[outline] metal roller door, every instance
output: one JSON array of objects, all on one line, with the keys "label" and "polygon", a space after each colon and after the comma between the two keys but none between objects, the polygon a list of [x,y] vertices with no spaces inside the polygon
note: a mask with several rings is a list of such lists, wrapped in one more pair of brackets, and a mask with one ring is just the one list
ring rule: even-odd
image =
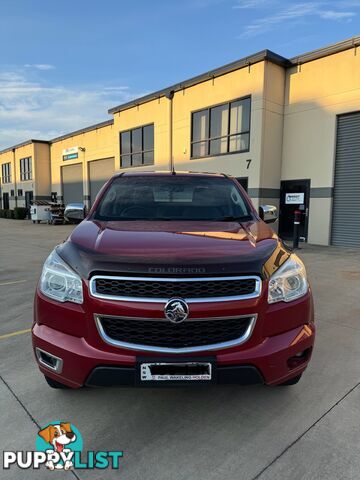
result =
[{"label": "metal roller door", "polygon": [[62,166],[62,189],[65,206],[69,203],[79,202],[83,203],[83,185],[82,164],[75,164],[75,165]]},{"label": "metal roller door", "polygon": [[91,205],[94,203],[96,196],[104,184],[114,173],[114,158],[109,158],[105,159],[97,160],[89,162],[89,175],[90,193],[90,197]]},{"label": "metal roller door", "polygon": [[337,139],[335,167],[333,210],[332,227],[332,244],[337,246],[360,247],[360,112],[356,113],[343,115],[338,117]]}]

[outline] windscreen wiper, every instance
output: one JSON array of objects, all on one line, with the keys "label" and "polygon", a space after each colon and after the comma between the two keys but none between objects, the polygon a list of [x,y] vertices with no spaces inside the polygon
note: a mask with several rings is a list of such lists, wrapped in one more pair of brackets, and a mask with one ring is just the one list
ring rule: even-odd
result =
[{"label": "windscreen wiper", "polygon": [[251,220],[251,215],[247,215],[243,216],[228,216],[217,219],[217,221],[232,222],[230,221],[238,222],[242,222]]}]

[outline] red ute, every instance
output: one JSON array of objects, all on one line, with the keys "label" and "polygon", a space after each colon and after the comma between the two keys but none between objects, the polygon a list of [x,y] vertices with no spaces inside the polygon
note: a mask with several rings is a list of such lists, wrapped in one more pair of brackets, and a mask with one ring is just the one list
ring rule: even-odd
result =
[{"label": "red ute", "polygon": [[126,385],[132,386],[185,385],[219,383],[285,385],[297,383],[310,360],[315,333],[312,296],[302,261],[287,248],[267,224],[276,220],[276,207],[262,206],[258,215],[243,189],[234,178],[218,174],[174,173],[142,173],[116,174],[103,188],[88,215],[74,230],[66,242],[56,247],[45,262],[36,293],[32,334],[34,350],[39,367],[50,386],[57,388],[66,387]]}]

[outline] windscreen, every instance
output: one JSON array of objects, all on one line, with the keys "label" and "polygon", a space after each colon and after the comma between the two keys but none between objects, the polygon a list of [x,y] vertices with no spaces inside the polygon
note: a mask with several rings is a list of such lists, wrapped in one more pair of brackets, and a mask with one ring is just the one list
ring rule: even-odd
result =
[{"label": "windscreen", "polygon": [[104,194],[94,214],[95,219],[108,221],[135,220],[196,220],[219,221],[246,220],[251,218],[251,213],[247,203],[233,181],[224,177],[209,177],[172,175],[170,176],[125,176],[116,178]]}]

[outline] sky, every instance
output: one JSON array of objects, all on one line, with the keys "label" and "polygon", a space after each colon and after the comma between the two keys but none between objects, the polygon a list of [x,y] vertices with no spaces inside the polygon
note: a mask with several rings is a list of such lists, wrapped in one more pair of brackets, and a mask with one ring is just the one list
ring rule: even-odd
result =
[{"label": "sky", "polygon": [[253,0],[70,0],[0,0],[0,150],[31,138],[47,139],[109,119],[107,109],[267,48],[286,57],[292,57],[360,34],[360,0],[316,1]]}]

